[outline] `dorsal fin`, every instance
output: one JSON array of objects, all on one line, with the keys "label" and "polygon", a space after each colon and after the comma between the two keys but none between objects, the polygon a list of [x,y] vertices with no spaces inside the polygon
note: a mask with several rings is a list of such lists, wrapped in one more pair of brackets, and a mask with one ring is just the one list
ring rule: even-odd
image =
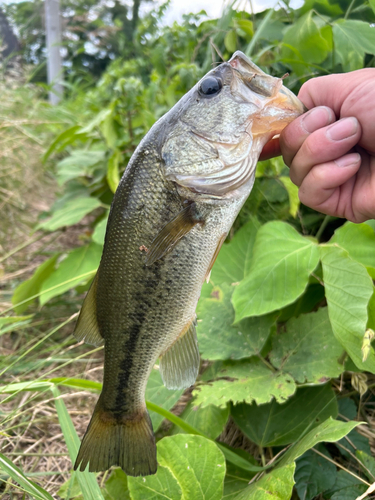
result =
[{"label": "dorsal fin", "polygon": [[79,341],[83,340],[87,343],[96,346],[103,344],[104,340],[99,330],[96,312],[96,300],[98,273],[97,273],[84,300],[77,322],[74,333],[75,338]]}]

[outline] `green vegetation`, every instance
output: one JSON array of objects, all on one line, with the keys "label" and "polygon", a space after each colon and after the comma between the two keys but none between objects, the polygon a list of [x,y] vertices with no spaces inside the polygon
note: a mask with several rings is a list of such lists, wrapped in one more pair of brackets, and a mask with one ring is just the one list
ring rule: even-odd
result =
[{"label": "green vegetation", "polygon": [[[118,25],[125,40],[131,40],[133,51],[117,46],[113,62],[92,59],[90,85],[81,80],[78,56],[71,67],[66,99],[53,111],[42,99],[44,88],[26,84],[15,90],[5,83],[7,108],[1,112],[0,143],[13,144],[10,155],[3,156],[0,173],[8,182],[0,187],[0,205],[6,207],[0,253],[0,320],[1,428],[0,478],[5,498],[141,500],[219,500],[360,499],[375,480],[375,462],[370,451],[374,441],[375,353],[370,343],[375,325],[375,220],[359,225],[324,216],[299,204],[297,191],[281,158],[259,163],[254,188],[220,253],[198,304],[198,334],[203,368],[192,392],[166,390],[157,369],[151,373],[146,396],[158,443],[158,474],[145,478],[129,478],[118,468],[102,474],[70,472],[79,444],[94,404],[91,397],[100,391],[102,349],[78,345],[71,335],[78,310],[99,262],[111,199],[129,159],[147,130],[213,65],[239,48],[270,74],[280,76],[290,72],[285,84],[295,92],[309,77],[375,66],[375,1],[307,0],[299,10],[292,10],[286,2],[278,9],[252,14],[227,7],[220,19],[209,21],[203,13],[185,16],[182,22],[168,27],[160,22],[167,6],[151,9],[134,25],[111,18],[107,26]],[[3,189],[21,204],[31,166],[35,177],[36,198],[46,199],[51,208],[41,206],[20,221],[22,205],[2,200]],[[25,3],[7,8],[14,20],[33,5]],[[44,211],[33,225],[34,233],[24,238],[36,211]],[[11,157],[19,158],[19,166],[12,169]],[[28,268],[28,280],[17,270]],[[34,154],[20,157],[25,148]],[[21,136],[24,149],[17,153]]]}]

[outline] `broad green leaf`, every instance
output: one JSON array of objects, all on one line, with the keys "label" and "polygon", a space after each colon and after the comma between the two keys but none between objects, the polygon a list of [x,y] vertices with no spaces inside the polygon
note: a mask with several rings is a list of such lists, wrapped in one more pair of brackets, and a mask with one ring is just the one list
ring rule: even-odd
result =
[{"label": "broad green leaf", "polygon": [[236,34],[234,30],[229,30],[231,31],[228,31],[225,37],[224,42],[225,47],[229,53],[232,53],[236,51],[237,43]]},{"label": "broad green leaf", "polygon": [[375,28],[367,22],[356,20],[340,19],[334,22],[333,27],[334,46],[339,62],[341,62],[345,71],[360,69],[363,65],[364,57],[366,53],[371,54],[375,54]]},{"label": "broad green leaf", "polygon": [[122,469],[118,468],[113,470],[109,478],[105,484],[105,490],[109,495],[111,500],[130,500],[130,494],[128,488],[128,484],[127,477],[125,473]]},{"label": "broad green leaf", "polygon": [[310,11],[295,21],[285,33],[283,40],[282,53],[282,57],[288,65],[292,66],[294,70],[300,73],[306,69],[306,63],[319,64],[325,60],[331,48],[329,42],[317,25],[313,16],[313,12]]},{"label": "broad green leaf", "polygon": [[250,272],[236,288],[233,295],[233,302],[236,313],[236,323],[245,317],[262,315],[281,308],[295,301],[304,291],[308,283],[309,276],[318,264],[319,258],[318,246],[310,239],[303,237],[291,225],[278,221],[274,221],[266,224],[259,229],[256,238]]},{"label": "broad green leaf", "polygon": [[128,477],[128,485],[132,500],[186,500],[182,495],[182,490],[177,480],[168,468],[162,467],[159,463],[157,473],[154,475],[141,478]]},{"label": "broad green leaf", "polygon": [[[159,370],[153,369],[148,380],[146,390],[146,400],[147,400],[167,410],[171,409],[178,401],[184,391],[182,390],[170,390],[165,387],[162,381]],[[153,426],[155,432],[158,429],[163,420],[161,415],[154,412],[150,412],[150,416]]]},{"label": "broad green leaf", "polygon": [[63,498],[63,499],[67,498],[69,500],[72,498],[78,497],[81,493],[80,485],[79,485],[76,474],[74,471],[71,476],[60,488],[57,493],[59,497]]},{"label": "broad green leaf", "polygon": [[[227,422],[229,415],[229,406],[222,409],[217,407],[218,406],[211,405],[204,407],[194,405],[196,404],[194,399],[189,402],[180,417],[189,424],[206,436],[212,439],[216,439],[222,432]],[[182,429],[175,427],[174,433],[184,433]]]},{"label": "broad green leaf", "polygon": [[329,243],[335,243],[346,250],[351,258],[364,265],[372,276],[375,277],[375,254],[374,250],[375,246],[375,234],[373,229],[366,223],[358,224],[348,222],[336,230],[334,235],[331,239]]},{"label": "broad green leaf", "polygon": [[40,500],[53,500],[52,496],[46,491],[41,487],[34,482],[28,479],[25,475],[20,468],[15,465],[4,455],[0,452],[0,470],[3,471],[24,489],[32,498]]},{"label": "broad green leaf", "polygon": [[104,245],[104,244],[106,229],[108,221],[108,213],[107,216],[103,219],[97,224],[96,225],[94,231],[92,235],[92,240],[96,243],[100,245]]},{"label": "broad green leaf", "polygon": [[122,156],[120,150],[115,150],[108,160],[107,169],[107,181],[110,188],[113,193],[116,191],[120,179],[119,174],[119,163]]},{"label": "broad green leaf", "polygon": [[[52,387],[51,389],[55,399],[55,404],[60,425],[69,453],[70,459],[74,462],[76,458],[80,444],[80,441],[66,407],[64,402],[57,387]],[[103,496],[97,482],[95,474],[86,471],[84,472],[75,472],[76,476],[80,485],[84,500],[104,500]]]},{"label": "broad green leaf", "polygon": [[282,467],[293,462],[307,451],[320,442],[334,442],[338,441],[350,432],[352,429],[361,424],[361,422],[342,422],[337,420],[333,420],[331,417],[317,427],[308,432],[304,437],[287,451],[281,460],[278,466]]},{"label": "broad green leaf", "polygon": [[375,461],[373,457],[369,454],[365,453],[365,452],[360,450],[356,450],[355,453],[356,457],[359,459],[362,464],[363,471],[364,473],[371,482],[375,482]]},{"label": "broad green leaf", "polygon": [[289,207],[289,212],[292,216],[292,217],[296,218],[297,214],[300,204],[300,202],[298,194],[299,188],[293,183],[289,177],[285,177],[281,176],[279,179],[283,184],[288,193],[289,199],[290,209]]},{"label": "broad green leaf", "polygon": [[43,283],[54,271],[56,262],[59,256],[59,253],[57,253],[38,267],[31,278],[23,282],[16,288],[12,297],[12,303],[16,312],[17,313],[21,313],[28,308],[28,307],[35,299],[40,290]]},{"label": "broad green leaf", "polygon": [[97,198],[89,197],[80,197],[68,201],[65,206],[55,211],[51,218],[39,224],[36,229],[43,229],[49,231],[54,231],[62,227],[73,225],[81,221],[84,216],[101,206],[101,202]]},{"label": "broad green leaf", "polygon": [[321,247],[323,274],[329,316],[334,334],[358,368],[375,373],[375,355],[372,347],[366,361],[362,363],[362,354],[361,350],[363,338],[365,333],[368,315],[367,310],[368,303],[373,293],[373,286],[372,281],[365,268],[360,264],[351,259],[346,251],[334,245],[326,245]]},{"label": "broad green leaf", "polygon": [[343,353],[343,349],[340,343],[335,339],[329,319],[327,308],[321,308],[317,312],[299,316],[299,318],[289,320],[286,324],[286,331],[274,337],[270,360],[275,367],[292,375],[296,382],[305,383],[323,383],[330,378],[337,377],[344,369],[343,365],[338,362]]},{"label": "broad green leaf", "polygon": [[260,353],[269,336],[272,324],[275,322],[275,316],[269,315],[245,319],[233,326],[235,313],[231,302],[231,298],[234,290],[233,286],[224,284],[220,287],[215,287],[212,292],[210,298],[199,299],[197,310],[198,319],[197,328],[197,332],[200,352],[203,359],[214,360],[223,359],[239,359],[248,357]]},{"label": "broad green leaf", "polygon": [[[192,435],[177,435],[164,438],[157,444],[159,466],[156,475],[144,478],[128,478],[129,490],[134,500],[152,499],[189,500],[222,500],[223,486],[225,471],[225,458],[215,443],[200,436]],[[149,488],[147,497],[145,488]]]},{"label": "broad green leaf", "polygon": [[221,249],[218,257],[213,267],[210,279],[215,285],[220,285],[223,283],[231,284],[240,281],[248,274],[252,257],[252,252],[257,232],[261,224],[254,218],[242,227],[234,236],[230,243],[223,245]]},{"label": "broad green leaf", "polygon": [[375,0],[369,0],[370,7],[371,7],[374,13],[375,13]]},{"label": "broad green leaf", "polygon": [[235,500],[236,496],[246,488],[251,480],[255,474],[235,466],[231,463],[227,461],[227,470],[224,482],[224,491],[223,500]]},{"label": "broad green leaf", "polygon": [[296,387],[294,381],[288,374],[278,373],[274,373],[259,360],[254,358],[237,362],[227,361],[221,363],[216,377],[222,377],[206,385],[200,385],[193,393],[196,398],[196,404],[202,404],[203,407],[212,404],[223,408],[229,400],[236,404],[244,401],[250,403],[254,401],[260,404],[268,403],[274,398],[280,402],[287,400],[295,391]]},{"label": "broad green leaf", "polygon": [[238,27],[247,34],[250,38],[253,36],[254,33],[253,22],[247,19],[236,19],[235,22]]},{"label": "broad green leaf", "polygon": [[247,488],[236,497],[235,500],[290,500],[292,493],[294,482],[294,478],[295,464],[293,463],[280,468],[275,469],[247,487]]},{"label": "broad green leaf", "polygon": [[330,386],[326,384],[325,386],[300,388],[286,403],[278,404],[275,400],[268,404],[258,405],[239,404],[231,408],[231,415],[236,424],[250,440],[262,447],[286,445],[298,440],[307,429],[312,429],[330,417],[336,417],[338,412],[336,397]]},{"label": "broad green leaf", "polygon": [[93,167],[104,160],[105,152],[103,151],[79,150],[75,150],[67,157],[56,164],[58,185],[62,185],[70,180],[78,177],[89,176],[93,172]]},{"label": "broad green leaf", "polygon": [[[305,500],[312,500],[321,493],[326,490],[332,488],[335,483],[337,473],[335,465],[311,450],[309,450],[296,461],[295,479],[296,483],[295,487],[298,493],[299,497]],[[331,458],[330,456],[323,446],[317,444],[317,449],[324,454]]]},{"label": "broad green leaf", "polygon": [[76,139],[77,133],[80,129],[80,125],[75,125],[65,130],[59,135],[55,139],[51,144],[46,152],[43,157],[43,162],[47,161],[49,157],[55,150],[60,151],[67,145],[71,143]]},{"label": "broad green leaf", "polygon": [[357,450],[361,451],[367,454],[371,454],[371,449],[369,439],[356,430],[358,429],[353,429],[348,435],[343,438],[339,442],[344,448],[340,447],[340,453],[344,456],[349,460],[351,459],[353,454],[355,454]]},{"label": "broad green leaf", "polygon": [[[367,490],[367,486],[353,476],[342,470],[337,473],[335,485],[323,495],[331,500],[352,500],[356,499],[363,494]],[[368,500],[368,497],[365,499]]]},{"label": "broad green leaf", "polygon": [[113,117],[113,114],[108,114],[102,122],[100,126],[101,133],[102,133],[108,147],[114,149],[116,145],[116,143],[118,139],[118,135],[116,130],[115,121]]},{"label": "broad green leaf", "polygon": [[94,243],[77,248],[70,252],[66,258],[61,262],[56,270],[42,283],[39,300],[42,306],[53,297],[61,294],[74,287],[93,276],[99,264],[102,252],[102,247]]}]

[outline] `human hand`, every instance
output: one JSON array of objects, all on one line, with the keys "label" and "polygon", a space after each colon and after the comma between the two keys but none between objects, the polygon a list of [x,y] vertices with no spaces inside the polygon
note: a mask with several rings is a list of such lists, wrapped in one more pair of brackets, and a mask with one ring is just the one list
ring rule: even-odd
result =
[{"label": "human hand", "polygon": [[375,68],[360,70],[345,74],[337,74],[311,79],[303,85],[298,96],[310,111],[295,120],[284,129],[279,138],[269,142],[262,151],[261,159],[266,159],[281,153],[285,162],[290,168],[290,178],[299,188],[299,197],[302,203],[316,210],[332,216],[343,217],[353,222],[359,223],[375,217]]}]

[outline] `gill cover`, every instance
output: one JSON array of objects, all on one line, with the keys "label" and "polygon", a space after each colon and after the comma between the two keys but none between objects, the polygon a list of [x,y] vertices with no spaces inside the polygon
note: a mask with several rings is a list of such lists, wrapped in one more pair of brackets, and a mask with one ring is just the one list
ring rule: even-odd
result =
[{"label": "gill cover", "polygon": [[222,64],[211,71],[194,87],[185,101],[177,122],[168,136],[162,148],[162,157],[164,161],[164,176],[176,184],[193,192],[211,197],[222,197],[246,185],[251,188],[254,177],[256,164],[264,144],[296,117],[303,112],[303,106],[296,96],[282,85],[282,80],[266,74],[240,52],[236,52],[228,62]]}]

